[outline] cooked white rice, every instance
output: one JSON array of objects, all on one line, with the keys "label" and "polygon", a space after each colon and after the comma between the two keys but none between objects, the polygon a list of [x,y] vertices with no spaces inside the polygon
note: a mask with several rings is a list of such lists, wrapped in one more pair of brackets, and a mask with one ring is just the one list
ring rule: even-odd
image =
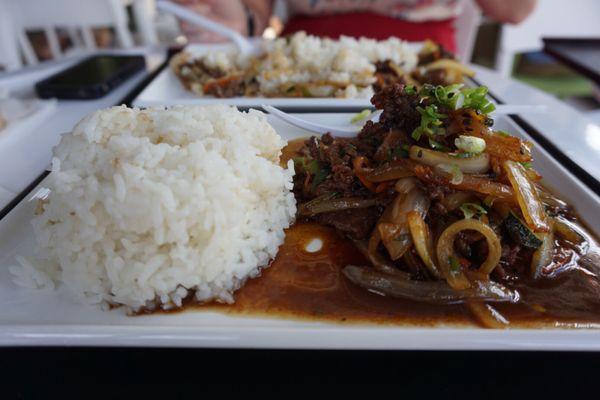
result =
[{"label": "cooked white rice", "polygon": [[275,255],[296,210],[292,187],[293,162],[285,170],[278,163],[284,141],[267,122],[264,114],[257,111],[242,113],[231,107],[219,105],[204,107],[174,107],[166,110],[157,108],[143,110],[115,107],[93,113],[81,121],[70,134],[64,135],[55,150],[49,182],[50,194],[41,214],[32,219],[36,238],[47,260],[33,263],[21,258],[21,266],[11,268],[17,283],[30,287],[47,287],[62,281],[78,298],[88,302],[127,306],[133,309],[160,306],[166,308],[181,305],[182,298],[194,294],[198,301],[215,300],[232,303],[234,292],[249,278],[257,276]]},{"label": "cooked white rice", "polygon": [[406,71],[412,71],[417,65],[417,53],[410,48],[407,42],[394,38],[381,41],[364,38],[356,39],[351,37],[341,36],[339,40],[335,40],[308,35],[304,32],[299,32],[287,39],[281,38],[269,43],[266,48],[266,58],[261,64],[258,79],[262,94],[276,94],[282,85],[292,83],[297,84],[320,83],[322,93],[311,93],[318,97],[369,97],[373,94],[371,86],[375,81],[375,62],[389,60]]}]

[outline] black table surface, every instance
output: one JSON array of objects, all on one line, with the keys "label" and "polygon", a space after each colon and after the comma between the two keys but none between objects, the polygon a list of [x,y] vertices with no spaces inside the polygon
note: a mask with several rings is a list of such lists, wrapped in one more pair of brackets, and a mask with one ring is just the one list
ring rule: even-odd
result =
[{"label": "black table surface", "polygon": [[598,399],[598,372],[600,368],[600,355],[593,353],[470,352],[310,351],[166,349],[30,348],[0,349],[1,368],[0,375],[0,398],[90,398],[85,393],[91,394],[93,398],[122,398],[123,391],[135,387],[135,399],[155,395],[157,387],[165,387],[173,393],[164,399],[183,398],[206,398],[205,390],[217,388],[225,394],[250,393],[285,395],[300,394],[316,398],[324,387],[345,393],[368,393],[368,399],[377,399],[379,393],[387,392],[399,399],[460,398],[469,397],[481,399],[498,398],[545,398],[550,395],[589,396]]},{"label": "black table surface", "polygon": [[544,38],[544,51],[578,72],[592,80],[600,86],[600,38],[571,38],[567,39],[559,38]]}]

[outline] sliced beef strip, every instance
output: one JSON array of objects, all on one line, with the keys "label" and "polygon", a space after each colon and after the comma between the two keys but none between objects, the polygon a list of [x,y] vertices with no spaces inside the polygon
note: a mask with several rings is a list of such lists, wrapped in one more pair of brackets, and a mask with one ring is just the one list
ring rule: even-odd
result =
[{"label": "sliced beef strip", "polygon": [[352,239],[360,240],[367,239],[372,232],[380,214],[376,206],[370,208],[347,210],[321,214],[315,217],[316,221],[322,224],[331,226],[340,232]]}]

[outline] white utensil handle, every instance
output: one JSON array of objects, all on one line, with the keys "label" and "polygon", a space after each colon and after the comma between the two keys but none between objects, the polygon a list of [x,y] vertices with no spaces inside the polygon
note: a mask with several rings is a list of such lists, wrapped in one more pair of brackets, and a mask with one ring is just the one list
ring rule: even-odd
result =
[{"label": "white utensil handle", "polygon": [[284,112],[274,107],[267,105],[262,105],[261,107],[270,114],[271,114],[293,126],[312,132],[323,134],[329,132],[334,135],[347,137],[350,136],[354,136],[362,129],[358,126],[339,127],[323,125],[302,119]]},{"label": "white utensil handle", "polygon": [[243,36],[237,32],[221,24],[215,22],[199,14],[192,12],[185,8],[166,0],[160,0],[156,2],[157,8],[161,10],[172,14],[190,23],[222,35],[233,41],[243,54],[250,54],[253,50],[252,44]]}]

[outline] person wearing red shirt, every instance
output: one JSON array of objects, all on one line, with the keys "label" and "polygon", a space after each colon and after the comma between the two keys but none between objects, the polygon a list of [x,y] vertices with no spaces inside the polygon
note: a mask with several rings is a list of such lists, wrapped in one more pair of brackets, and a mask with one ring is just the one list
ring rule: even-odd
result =
[{"label": "person wearing red shirt", "polygon": [[[356,37],[362,36],[374,39],[383,40],[393,36],[410,41],[422,41],[426,39],[432,39],[451,51],[456,49],[454,34],[454,19],[460,12],[464,0],[286,0],[290,16],[282,34],[292,33],[301,30],[313,35],[337,38],[341,35]],[[247,36],[261,35],[267,25],[272,12],[273,0],[177,0],[177,2],[190,8]],[[537,0],[474,0],[486,15],[500,22],[517,24],[524,19],[534,10]],[[190,41],[212,42],[222,40],[217,35],[183,23],[182,29]]]}]

